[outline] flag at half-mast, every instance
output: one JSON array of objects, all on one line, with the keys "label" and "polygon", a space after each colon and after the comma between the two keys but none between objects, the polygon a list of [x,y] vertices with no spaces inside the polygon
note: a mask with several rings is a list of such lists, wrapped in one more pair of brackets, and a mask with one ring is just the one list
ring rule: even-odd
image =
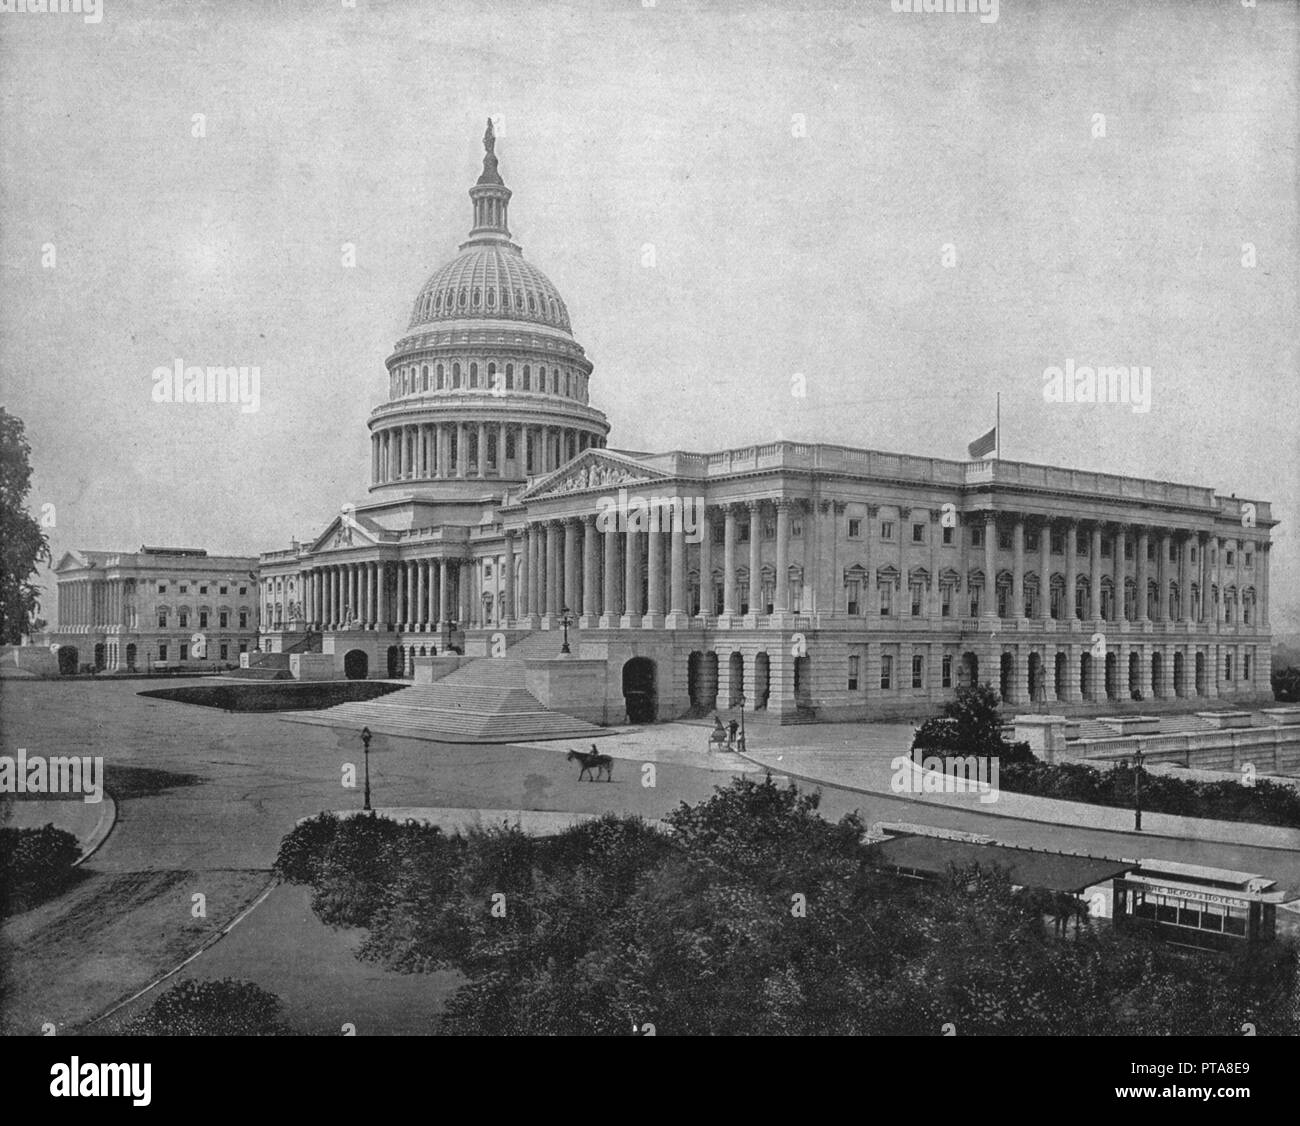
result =
[{"label": "flag at half-mast", "polygon": [[980,459],[994,451],[997,445],[997,428],[996,426],[968,445],[968,454],[971,459]]}]

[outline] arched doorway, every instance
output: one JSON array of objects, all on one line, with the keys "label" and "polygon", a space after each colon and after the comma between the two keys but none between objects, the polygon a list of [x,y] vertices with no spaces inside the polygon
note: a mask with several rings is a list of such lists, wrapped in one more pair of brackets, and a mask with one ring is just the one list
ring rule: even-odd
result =
[{"label": "arched doorway", "polygon": [[1178,697],[1186,696],[1185,671],[1185,657],[1181,651],[1175,651],[1173,658],[1174,695]]},{"label": "arched doorway", "polygon": [[745,692],[744,675],[744,658],[742,653],[735,651],[730,654],[729,661],[729,691],[728,708],[738,707]]},{"label": "arched doorway", "polygon": [[977,655],[973,652],[968,651],[962,654],[959,676],[959,684],[964,687],[975,687],[979,682],[979,664]]},{"label": "arched doorway", "polygon": [[1013,654],[1004,651],[1000,658],[1000,672],[999,689],[1002,702],[1012,702],[1014,667],[1015,660]]},{"label": "arched doorway", "polygon": [[633,723],[653,723],[657,717],[656,667],[653,660],[643,657],[634,657],[624,664],[622,674],[622,686],[628,722]]},{"label": "arched doorway", "polygon": [[802,708],[812,708],[811,669],[811,658],[806,655],[794,658],[794,690],[796,706]]},{"label": "arched doorway", "polygon": [[403,663],[401,650],[399,646],[393,645],[387,648],[387,674],[389,679],[400,679],[403,672]]},{"label": "arched doorway", "polygon": [[135,671],[137,655],[137,647],[135,643],[128,643],[125,651],[127,671]]},{"label": "arched doorway", "polygon": [[703,705],[701,698],[703,653],[693,650],[688,657],[687,685],[689,706],[694,711],[702,710]]},{"label": "arched doorway", "polygon": [[1119,663],[1118,654],[1113,651],[1108,651],[1105,656],[1104,674],[1105,694],[1108,700],[1117,700],[1119,696]]},{"label": "arched doorway", "polygon": [[1198,651],[1195,655],[1195,690],[1197,695],[1202,696],[1206,695],[1206,660],[1204,652]]},{"label": "arched doorway", "polygon": [[1045,673],[1042,656],[1036,652],[1032,652],[1029,656],[1029,662],[1028,666],[1030,699],[1036,703],[1045,701]]},{"label": "arched doorway", "polygon": [[756,654],[754,665],[754,698],[753,709],[758,710],[766,709],[770,693],[770,660],[766,651]]},{"label": "arched doorway", "polygon": [[1129,658],[1128,682],[1130,699],[1137,700],[1142,699],[1140,668],[1140,655],[1136,652],[1130,652]]},{"label": "arched doorway", "polygon": [[74,646],[65,645],[59,647],[57,655],[59,675],[75,675],[78,671],[78,664],[79,652]]},{"label": "arched doorway", "polygon": [[1161,681],[1163,661],[1162,653],[1154,652],[1151,657],[1151,676],[1150,693],[1153,698],[1161,695]]},{"label": "arched doorway", "polygon": [[1091,653],[1084,651],[1080,657],[1080,680],[1079,687],[1082,698],[1086,700],[1093,700],[1093,686],[1092,682],[1093,660]]},{"label": "arched doorway", "polygon": [[354,649],[346,653],[344,660],[344,669],[345,677],[350,680],[362,680],[368,677],[368,655],[364,650]]},{"label": "arched doorway", "polygon": [[1067,697],[1066,689],[1068,676],[1068,654],[1059,651],[1055,656],[1054,663],[1054,690],[1058,701],[1064,701]]},{"label": "arched doorway", "polygon": [[105,667],[105,659],[106,647],[104,643],[97,643],[94,647],[93,652],[94,668],[95,672],[103,671]]}]

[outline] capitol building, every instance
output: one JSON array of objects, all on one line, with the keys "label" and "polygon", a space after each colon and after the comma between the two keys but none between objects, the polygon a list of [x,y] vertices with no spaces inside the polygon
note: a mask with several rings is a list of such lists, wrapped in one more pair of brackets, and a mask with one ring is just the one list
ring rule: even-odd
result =
[{"label": "capitol building", "polygon": [[444,685],[470,708],[493,688],[525,691],[545,709],[594,724],[653,721],[743,708],[751,721],[792,722],[924,715],[937,710],[963,683],[988,682],[1018,711],[1040,706],[1064,714],[1196,708],[1269,700],[1269,503],[1219,495],[1211,488],[994,459],[958,461],[845,446],[783,441],[709,452],[635,452],[612,445],[592,361],[576,339],[563,295],[511,240],[510,191],[502,179],[489,123],[482,172],[471,189],[472,226],[456,257],[432,273],[415,298],[408,328],[387,358],[387,396],[369,415],[370,495],[342,511],[315,540],[259,557],[260,661],[300,653],[321,676],[411,679],[415,687]]}]

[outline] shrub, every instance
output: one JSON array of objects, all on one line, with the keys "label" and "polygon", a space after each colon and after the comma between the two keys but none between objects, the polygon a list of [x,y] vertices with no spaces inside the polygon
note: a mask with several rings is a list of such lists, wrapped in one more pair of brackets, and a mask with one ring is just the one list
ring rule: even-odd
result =
[{"label": "shrub", "polygon": [[51,824],[39,828],[17,829],[9,827],[0,828],[0,916],[16,913],[61,891],[69,882],[75,861],[79,858],[81,850],[74,835]]},{"label": "shrub", "polygon": [[280,1018],[282,1003],[279,997],[250,982],[227,979],[206,981],[187,979],[174,986],[156,1000],[147,1012],[125,1028],[126,1035],[215,1036],[281,1035],[289,1031]]}]

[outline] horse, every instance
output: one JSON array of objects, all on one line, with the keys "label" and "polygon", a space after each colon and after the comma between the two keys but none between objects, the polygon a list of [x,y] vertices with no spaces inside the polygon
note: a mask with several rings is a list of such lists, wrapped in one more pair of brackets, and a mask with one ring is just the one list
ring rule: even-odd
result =
[{"label": "horse", "polygon": [[710,732],[708,743],[708,748],[710,752],[724,749],[728,746],[728,737],[725,729],[718,727]]},{"label": "horse", "polygon": [[[580,762],[581,767],[578,777],[580,781],[585,773],[590,781],[598,781],[600,773],[604,772],[606,781],[612,782],[612,757],[597,752],[593,749],[591,753],[571,750],[566,757],[566,761],[576,760]],[[591,773],[595,767],[596,775]]]}]

